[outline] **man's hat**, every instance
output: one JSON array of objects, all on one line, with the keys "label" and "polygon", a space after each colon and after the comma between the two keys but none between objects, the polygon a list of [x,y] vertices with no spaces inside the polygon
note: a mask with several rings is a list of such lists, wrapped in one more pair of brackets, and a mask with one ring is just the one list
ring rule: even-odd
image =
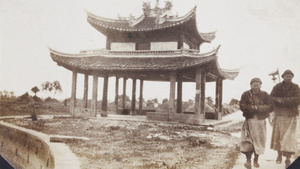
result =
[{"label": "man's hat", "polygon": [[292,71],[291,70],[287,70],[283,72],[285,73],[282,74],[282,79],[285,75],[289,74],[293,76],[294,78],[294,75]]},{"label": "man's hat", "polygon": [[253,82],[260,82],[262,85],[262,81],[258,78],[253,78],[250,83],[251,86]]}]

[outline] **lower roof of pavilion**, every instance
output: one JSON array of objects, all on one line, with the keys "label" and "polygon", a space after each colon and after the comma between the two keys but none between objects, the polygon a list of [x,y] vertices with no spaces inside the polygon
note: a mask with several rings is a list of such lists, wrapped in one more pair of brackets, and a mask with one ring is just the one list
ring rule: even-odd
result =
[{"label": "lower roof of pavilion", "polygon": [[195,82],[196,74],[196,69],[201,68],[207,72],[207,76],[206,81],[209,82],[216,81],[216,79],[228,79],[233,80],[238,75],[239,71],[237,70],[229,70],[221,69],[217,60],[217,54],[218,48],[209,52],[200,54],[198,50],[183,49],[163,51],[121,51],[101,50],[85,51],[75,54],[64,53],[50,49],[50,53],[53,60],[55,62],[59,65],[69,70],[84,74],[92,75],[96,75],[100,77],[109,76],[114,76],[124,78],[141,79],[151,81],[170,81],[170,75],[173,71],[177,75],[181,75],[183,82]]}]

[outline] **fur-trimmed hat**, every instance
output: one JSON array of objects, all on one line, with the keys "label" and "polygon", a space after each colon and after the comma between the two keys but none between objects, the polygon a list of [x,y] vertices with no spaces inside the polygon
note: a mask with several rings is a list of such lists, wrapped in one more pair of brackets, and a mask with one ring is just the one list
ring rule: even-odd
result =
[{"label": "fur-trimmed hat", "polygon": [[250,83],[251,86],[253,82],[260,82],[262,85],[262,81],[258,78],[253,78]]},{"label": "fur-trimmed hat", "polygon": [[289,74],[293,76],[294,78],[294,75],[292,71],[288,69],[289,70],[284,71],[283,75],[282,73],[282,78],[287,74]]}]

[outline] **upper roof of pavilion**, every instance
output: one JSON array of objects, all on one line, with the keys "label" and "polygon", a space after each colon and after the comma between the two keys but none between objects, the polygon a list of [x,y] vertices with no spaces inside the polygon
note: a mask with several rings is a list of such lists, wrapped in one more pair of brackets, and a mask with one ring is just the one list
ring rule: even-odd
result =
[{"label": "upper roof of pavilion", "polygon": [[179,17],[175,15],[172,15],[172,4],[170,1],[166,1],[165,7],[160,8],[157,4],[155,8],[151,8],[149,2],[144,2],[143,9],[144,13],[140,16],[136,18],[134,16],[126,17],[118,17],[118,19],[105,18],[100,16],[97,16],[87,11],[87,20],[93,27],[106,36],[111,32],[115,33],[116,32],[142,32],[161,31],[168,30],[168,28],[175,28],[175,30],[179,31],[183,30],[179,28],[185,27],[184,29],[198,39],[203,42],[211,42],[215,37],[215,32],[201,33],[198,31],[196,21],[196,6],[183,16]]}]

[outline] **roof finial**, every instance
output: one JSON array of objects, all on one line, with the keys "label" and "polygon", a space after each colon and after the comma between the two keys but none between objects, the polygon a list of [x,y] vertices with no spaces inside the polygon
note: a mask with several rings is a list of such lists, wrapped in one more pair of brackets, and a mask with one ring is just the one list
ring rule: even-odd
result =
[{"label": "roof finial", "polygon": [[143,9],[144,13],[146,16],[150,14],[151,10],[150,2],[148,1],[144,2],[143,3]]},{"label": "roof finial", "polygon": [[158,8],[159,6],[159,0],[156,0],[156,7],[154,8]]},{"label": "roof finial", "polygon": [[167,10],[171,10],[173,6],[172,1],[168,0],[169,1],[165,1],[165,9]]}]

